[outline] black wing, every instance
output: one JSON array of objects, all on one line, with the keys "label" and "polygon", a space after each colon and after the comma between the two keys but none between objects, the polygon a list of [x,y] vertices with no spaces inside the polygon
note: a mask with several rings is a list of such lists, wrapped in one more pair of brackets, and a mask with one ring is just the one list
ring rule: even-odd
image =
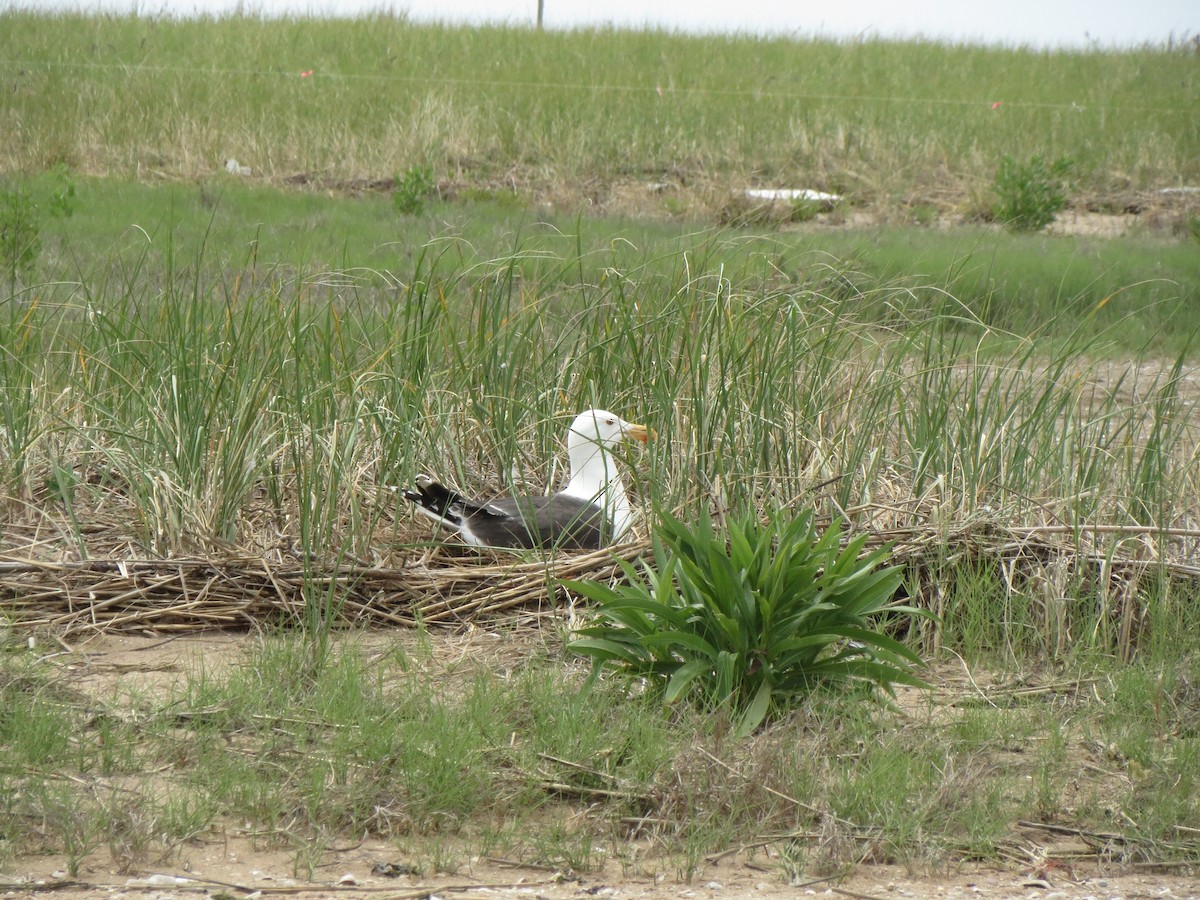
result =
[{"label": "black wing", "polygon": [[599,505],[568,496],[555,495],[500,499],[464,508],[465,525],[480,542],[491,546],[559,548],[564,549],[599,549],[610,541],[612,528]]},{"label": "black wing", "polygon": [[416,491],[403,491],[404,497],[430,516],[467,533],[476,541],[486,546],[524,548],[598,549],[611,541],[612,527],[598,504],[563,495],[500,498],[487,502],[470,500],[425,475],[416,478]]}]

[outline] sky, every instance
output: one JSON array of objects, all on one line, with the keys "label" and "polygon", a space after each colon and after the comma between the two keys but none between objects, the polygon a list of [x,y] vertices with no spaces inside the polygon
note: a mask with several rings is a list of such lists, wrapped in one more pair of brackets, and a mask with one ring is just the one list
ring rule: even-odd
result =
[{"label": "sky", "polygon": [[[544,0],[546,28],[565,28],[610,25],[621,27],[655,26],[675,31],[789,34],[804,38],[917,37],[955,42],[1082,48],[1095,45],[1106,48],[1195,39],[1200,33],[1200,2],[1193,0],[990,0],[735,0]],[[127,12],[135,10],[144,15],[222,14],[239,10],[266,15],[355,15],[383,9],[406,13],[413,19],[472,23],[491,22],[524,25],[536,22],[537,0],[0,0],[0,8],[82,9]]]}]

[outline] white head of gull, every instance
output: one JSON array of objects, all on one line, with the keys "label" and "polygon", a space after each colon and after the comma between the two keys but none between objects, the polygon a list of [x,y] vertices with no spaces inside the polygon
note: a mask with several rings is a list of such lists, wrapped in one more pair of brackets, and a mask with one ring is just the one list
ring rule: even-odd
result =
[{"label": "white head of gull", "polygon": [[627,439],[647,442],[651,433],[644,425],[632,424],[605,410],[591,409],[577,415],[566,434],[571,477],[563,490],[555,494],[497,498],[485,501],[471,500],[451,490],[424,474],[416,476],[416,490],[403,492],[422,514],[459,532],[465,543],[476,546],[524,548],[555,546],[564,549],[598,549],[621,539],[628,531],[634,518],[612,449]]}]

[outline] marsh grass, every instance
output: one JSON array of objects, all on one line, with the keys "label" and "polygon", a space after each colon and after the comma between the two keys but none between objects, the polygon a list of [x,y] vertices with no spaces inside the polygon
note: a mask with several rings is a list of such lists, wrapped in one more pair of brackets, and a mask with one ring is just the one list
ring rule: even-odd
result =
[{"label": "marsh grass", "polygon": [[[215,258],[202,237],[195,257],[180,256],[171,231],[109,258],[90,275],[13,294],[3,302],[0,413],[10,552],[19,552],[27,529],[52,528],[52,545],[78,557],[254,557],[295,562],[306,574],[294,616],[316,638],[338,621],[355,566],[398,562],[430,534],[397,509],[394,488],[426,470],[472,491],[541,490],[561,480],[562,423],[578,409],[602,405],[649,422],[664,438],[624,460],[641,505],[685,514],[698,506],[803,509],[848,518],[854,527],[955,529],[957,523],[1190,528],[1195,512],[1175,500],[1196,495],[1194,397],[1182,349],[1173,364],[1101,365],[1125,319],[1050,314],[1020,333],[994,329],[968,305],[936,288],[879,279],[837,262],[781,269],[777,244],[698,234],[682,253],[589,247],[581,227],[575,235],[489,259],[467,257],[459,240],[434,240],[420,249],[407,271],[334,271]],[[1045,576],[1037,565],[1004,576],[1008,604],[1030,592],[1041,643],[1056,650],[1078,639],[1127,653],[1167,619],[1135,612],[1155,580],[1138,575],[1117,592],[1087,567]],[[922,602],[951,595],[961,548],[949,547]],[[1093,552],[1121,564],[1135,545],[1117,534]],[[1065,576],[1091,599],[1067,602]]]}]

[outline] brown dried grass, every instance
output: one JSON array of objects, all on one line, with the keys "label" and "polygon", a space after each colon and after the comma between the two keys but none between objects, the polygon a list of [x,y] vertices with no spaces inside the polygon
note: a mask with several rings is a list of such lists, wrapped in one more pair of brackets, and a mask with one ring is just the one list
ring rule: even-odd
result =
[{"label": "brown dried grass", "polygon": [[[85,559],[48,559],[44,540],[32,535],[14,544],[12,533],[0,561],[0,610],[12,628],[50,630],[60,635],[113,630],[174,632],[207,628],[238,628],[306,623],[306,598],[335,597],[337,625],[459,626],[507,617],[553,615],[572,601],[558,584],[559,579],[613,580],[621,576],[620,562],[649,558],[650,541],[642,539],[599,551],[580,554],[518,555],[497,551],[472,551],[452,545],[413,545],[390,549],[387,566],[355,561],[321,565],[299,559],[233,552],[181,558],[148,558],[112,551]],[[1113,526],[1014,526],[984,518],[942,525],[912,525],[873,529],[867,549],[891,543],[893,561],[910,569],[911,599],[940,615],[946,610],[938,572],[968,561],[989,560],[999,565],[1009,590],[1044,596],[1046,634],[1066,629],[1056,618],[1055,602],[1070,579],[1087,581],[1104,600],[1099,613],[1118,622],[1123,653],[1135,642],[1146,612],[1141,583],[1150,576],[1194,581],[1200,574],[1187,548],[1200,540],[1200,530]],[[940,647],[940,628],[931,622],[923,635],[931,650]],[[869,510],[851,510],[851,517],[870,522]]]}]

